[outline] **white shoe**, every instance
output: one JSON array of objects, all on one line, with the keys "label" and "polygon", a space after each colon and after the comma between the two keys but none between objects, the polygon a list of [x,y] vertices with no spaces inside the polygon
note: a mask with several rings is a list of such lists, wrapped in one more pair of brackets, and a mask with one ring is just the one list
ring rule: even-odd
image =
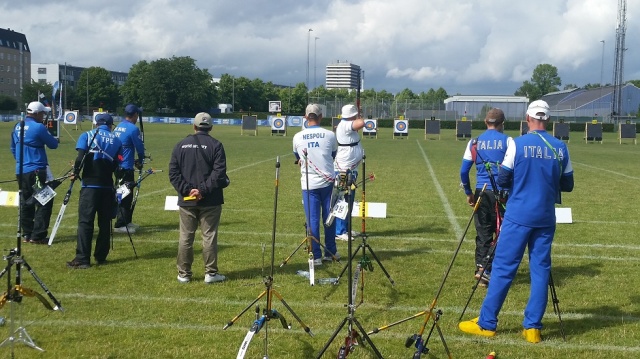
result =
[{"label": "white shoe", "polygon": [[359,232],[352,230],[351,233],[352,237],[355,237],[360,235],[360,232]]},{"label": "white shoe", "polygon": [[314,262],[314,267],[317,266],[321,266],[323,264],[322,259],[323,258],[317,258],[319,259],[314,259],[313,264]]},{"label": "white shoe", "polygon": [[140,227],[139,225],[132,222],[132,223],[127,224],[127,227],[132,228],[135,230],[139,229]]},{"label": "white shoe", "polygon": [[179,275],[178,274],[177,279],[180,283],[188,283],[190,282],[190,278],[188,277],[183,277]]},{"label": "white shoe", "polygon": [[223,275],[218,273],[213,273],[215,274],[211,275],[207,273],[208,274],[205,274],[204,282],[208,284],[225,281],[227,279],[226,276]]},{"label": "white shoe", "polygon": [[[336,238],[338,240],[347,241],[349,240],[348,235],[347,233],[342,233],[344,234],[337,235]],[[353,237],[352,235],[352,239],[353,241]]]},{"label": "white shoe", "polygon": [[113,231],[116,233],[122,233],[126,234],[127,233],[131,234],[135,233],[135,229],[133,227],[129,227],[124,226],[120,227],[115,227]]}]

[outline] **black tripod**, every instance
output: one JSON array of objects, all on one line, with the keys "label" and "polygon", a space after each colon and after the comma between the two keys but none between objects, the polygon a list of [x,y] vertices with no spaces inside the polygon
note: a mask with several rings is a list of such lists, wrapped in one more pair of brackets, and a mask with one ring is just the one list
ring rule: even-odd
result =
[{"label": "black tripod", "polygon": [[266,295],[267,299],[266,305],[261,316],[259,306],[256,306],[256,319],[247,333],[243,342],[240,347],[237,358],[244,358],[247,349],[253,336],[263,328],[265,328],[264,349],[264,354],[263,358],[268,358],[267,347],[268,349],[268,322],[272,319],[279,319],[284,329],[291,329],[290,324],[287,324],[286,319],[276,310],[271,307],[274,294],[282,303],[309,335],[314,336],[310,329],[300,318],[286,302],[280,293],[273,289],[274,264],[277,204],[279,183],[279,173],[280,163],[279,156],[276,159],[275,193],[273,217],[272,240],[271,267],[269,276],[264,277],[265,290],[253,301],[223,327],[225,330],[232,325],[246,312],[263,297]]},{"label": "black tripod", "polygon": [[[405,345],[408,348],[414,345],[416,349],[414,353],[413,359],[419,359],[423,354],[427,354],[430,350],[427,345],[434,328],[436,328],[449,358],[453,358],[449,350],[439,325],[439,320],[442,313],[441,309],[434,312],[439,297],[442,292],[447,279],[453,265],[476,212],[481,203],[482,195],[486,189],[486,183],[480,193],[473,208],[473,210],[465,229],[460,239],[447,269],[445,272],[439,288],[434,299],[428,309],[401,320],[395,322],[385,326],[374,329],[368,334],[373,334],[409,320],[422,316],[424,316],[424,321],[418,333],[411,336],[406,340]],[[430,331],[426,338],[423,338],[426,327],[430,319],[434,320]]]},{"label": "black tripod", "polygon": [[[378,358],[383,358],[382,356],[360,323],[355,316],[356,305],[354,305],[355,295],[354,284],[352,274],[352,246],[351,239],[352,221],[351,216],[353,208],[353,203],[349,200],[347,218],[348,244],[348,252],[350,255],[350,259],[347,264],[347,274],[349,279],[348,292],[347,316],[344,318],[320,352],[316,358],[320,359],[343,327],[347,325],[348,334],[345,338],[344,344],[340,347],[337,358],[342,359],[346,358],[350,353],[354,351],[356,346],[359,345],[358,339],[362,337],[369,345]],[[349,188],[351,188],[352,177],[348,174],[348,182]],[[353,195],[353,189],[350,189],[350,194]]]},{"label": "black tripod", "polygon": [[[20,146],[19,150],[20,156],[18,176],[18,186],[19,190],[18,195],[19,200],[18,211],[18,222],[16,240],[16,248],[10,250],[8,255],[2,257],[7,261],[7,265],[0,273],[0,278],[6,274],[7,276],[7,291],[0,298],[0,308],[8,301],[10,302],[10,331],[9,335],[0,345],[1,346],[11,345],[11,357],[14,358],[14,343],[22,343],[30,347],[41,351],[45,351],[41,347],[37,346],[27,332],[25,327],[21,325],[21,321],[14,307],[17,304],[21,303],[23,296],[36,297],[50,310],[58,310],[63,311],[61,304],[53,295],[42,281],[36,274],[31,267],[21,255],[21,243],[22,229],[21,222],[22,216],[21,212],[25,200],[22,193],[22,188],[24,160],[24,138],[25,124],[23,119],[20,123],[20,131],[19,138]],[[49,297],[56,306],[51,306],[43,296],[32,290],[22,286],[22,267],[24,266]],[[11,269],[15,264],[15,286],[11,282]],[[19,323],[16,329],[16,322]]]},{"label": "black tripod", "polygon": [[[350,257],[348,262],[337,277],[335,284],[337,284],[349,265],[353,260],[359,251],[362,250],[362,256],[356,269],[361,283],[361,296],[360,301],[357,306],[361,305],[364,301],[364,291],[365,281],[364,270],[373,271],[373,266],[366,252],[368,248],[371,255],[390,282],[393,287],[395,283],[371,247],[367,242],[368,236],[366,232],[366,183],[366,179],[363,179],[362,184],[362,201],[360,208],[362,224],[360,236],[362,241]],[[362,166],[362,172],[366,174],[365,160],[366,156],[363,153]],[[349,241],[351,241],[351,229],[349,229]],[[368,177],[372,178],[373,176]]]}]

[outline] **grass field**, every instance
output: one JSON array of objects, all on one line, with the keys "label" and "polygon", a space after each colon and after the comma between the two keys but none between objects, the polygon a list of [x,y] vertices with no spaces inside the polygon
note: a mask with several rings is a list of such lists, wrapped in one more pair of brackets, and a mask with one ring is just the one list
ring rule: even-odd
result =
[{"label": "grass field", "polygon": [[[128,236],[116,233],[108,264],[84,270],[68,270],[64,263],[74,257],[79,185],[76,186],[53,247],[23,244],[22,255],[66,309],[63,313],[47,311],[35,298],[25,298],[17,307],[29,334],[46,351],[42,354],[20,343],[15,346],[16,358],[235,358],[238,348],[255,317],[253,307],[226,331],[221,328],[266,289],[262,280],[270,268],[274,199],[275,157],[281,157],[275,252],[274,288],[311,329],[315,337],[308,336],[276,297],[272,306],[290,321],[293,329],[284,331],[277,320],[268,324],[268,353],[270,358],[314,358],[347,314],[346,275],[338,286],[308,285],[308,280],[295,273],[308,267],[301,249],[283,268],[277,267],[305,237],[298,171],[291,149],[292,133],[287,137],[270,137],[267,128],[260,128],[258,136],[240,136],[240,127],[216,126],[213,133],[225,146],[231,185],[226,190],[219,237],[220,271],[230,278],[227,282],[205,286],[199,237],[197,241],[193,283],[185,285],[177,283],[175,263],[178,232],[178,212],[163,210],[166,196],[175,195],[166,175],[172,146],[190,132],[190,125],[145,124],[147,150],[153,158],[152,167],[166,171],[149,177],[143,183],[133,220],[143,228],[132,236],[139,258],[135,259]],[[436,305],[443,311],[440,326],[454,358],[484,358],[492,350],[501,358],[640,358],[640,272],[639,215],[640,147],[630,143],[619,144],[615,134],[605,133],[604,143],[584,143],[581,133],[572,133],[569,149],[575,173],[575,191],[563,195],[563,207],[571,207],[574,224],[558,224],[553,250],[553,273],[567,341],[562,340],[559,321],[550,303],[544,321],[543,342],[533,346],[520,337],[522,314],[529,292],[528,263],[525,258],[500,315],[498,335],[491,339],[479,339],[457,331],[458,318],[473,286],[475,229],[471,225]],[[366,220],[367,240],[397,285],[392,286],[376,262],[372,272],[365,272],[364,302],[355,315],[367,331],[406,318],[429,308],[472,212],[458,186],[460,161],[466,142],[455,140],[453,130],[444,130],[440,140],[425,140],[422,132],[410,132],[408,139],[392,140],[391,129],[382,129],[378,139],[364,139],[367,172],[375,172],[376,180],[366,185],[367,202],[387,202],[387,218]],[[405,339],[421,329],[423,315],[370,336],[384,358],[411,358],[415,350],[405,348]],[[55,174],[65,173],[75,156],[75,141],[80,133],[70,127],[62,131],[60,148],[47,151]],[[17,208],[0,206],[0,245],[5,251],[16,244]],[[0,180],[14,179],[14,162],[9,150],[10,123],[1,123],[0,130],[4,135],[5,150],[0,152]],[[264,328],[252,341],[246,358],[264,357]],[[427,346],[432,350],[424,358],[447,358],[444,348],[435,331]],[[479,287],[464,318],[476,317],[485,291]],[[336,277],[345,263],[321,266],[316,277]],[[344,327],[323,357],[334,359],[347,333]],[[45,294],[28,272],[23,270],[23,286]],[[52,218],[52,225],[69,184],[60,185]],[[360,346],[348,357],[375,358],[369,347]],[[347,258],[347,243],[338,241],[339,252]],[[3,183],[1,189],[15,191],[16,183]],[[1,347],[0,356],[10,357],[11,347]],[[7,326],[0,328],[0,339],[9,335]],[[353,226],[360,231],[361,219],[356,218]],[[9,318],[8,303],[0,313]],[[264,308],[265,297],[256,303]]]}]

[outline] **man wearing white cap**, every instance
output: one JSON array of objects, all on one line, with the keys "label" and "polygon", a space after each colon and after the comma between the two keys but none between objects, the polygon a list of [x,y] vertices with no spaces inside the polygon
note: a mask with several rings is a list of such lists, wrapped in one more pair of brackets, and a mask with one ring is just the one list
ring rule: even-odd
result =
[{"label": "man wearing white cap", "polygon": [[[24,136],[23,157],[21,157],[20,142],[20,135],[22,123],[16,125],[12,134],[11,151],[16,161],[16,174],[21,191],[22,203],[20,217],[21,232],[24,242],[43,244],[48,243],[47,234],[54,200],[52,199],[43,206],[37,201],[33,204],[29,205],[26,199],[30,198],[34,193],[33,187],[44,187],[47,180],[53,177],[49,168],[45,146],[55,150],[58,146],[58,140],[50,134],[43,122],[45,115],[50,109],[37,101],[29,103],[27,110],[27,114],[24,120]],[[22,177],[19,177],[21,161],[22,163]]]},{"label": "man wearing white cap", "polygon": [[498,185],[511,189],[499,241],[496,248],[493,264],[492,278],[478,318],[459,323],[459,329],[466,333],[488,337],[495,336],[498,322],[498,316],[523,256],[525,248],[528,246],[531,289],[529,300],[525,309],[522,334],[529,343],[537,343],[541,341],[542,319],[547,305],[551,263],[551,247],[555,231],[555,203],[560,203],[560,191],[571,192],[574,184],[573,171],[566,144],[545,131],[549,116],[550,109],[546,101],[536,100],[529,105],[526,116],[529,133],[508,141],[506,153],[500,169]]},{"label": "man wearing white cap", "polygon": [[[303,204],[307,221],[308,231],[311,236],[319,240],[320,230],[320,217],[325,224],[331,210],[331,199],[334,183],[333,162],[336,155],[337,145],[334,132],[320,127],[323,112],[318,104],[310,104],[306,107],[305,116],[308,124],[305,129],[295,134],[293,140],[293,151],[300,167],[302,195]],[[315,266],[322,265],[322,260],[331,261],[335,255],[336,260],[340,258],[336,248],[335,235],[335,222],[328,226],[324,225],[325,251],[323,258],[322,249],[318,242],[312,240],[312,249]]]},{"label": "man wearing white cap", "polygon": [[[338,144],[339,145],[334,164],[334,169],[337,176],[350,170],[352,181],[355,182],[358,174],[357,169],[363,158],[363,150],[358,132],[363,128],[365,123],[363,119],[358,116],[359,112],[357,107],[351,103],[342,107],[341,120],[337,126],[335,131]],[[348,241],[348,222],[336,217],[336,238],[342,240]],[[353,203],[353,198],[347,194],[344,199]],[[352,231],[352,238],[360,233]]]}]

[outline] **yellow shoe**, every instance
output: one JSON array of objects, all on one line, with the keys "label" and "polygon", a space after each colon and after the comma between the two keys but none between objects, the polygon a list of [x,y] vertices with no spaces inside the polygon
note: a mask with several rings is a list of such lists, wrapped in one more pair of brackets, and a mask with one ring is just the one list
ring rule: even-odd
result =
[{"label": "yellow shoe", "polygon": [[478,318],[474,318],[473,320],[460,322],[458,326],[460,330],[466,333],[471,334],[487,337],[491,337],[495,336],[496,332],[494,331],[488,330],[481,328],[478,324]]},{"label": "yellow shoe", "polygon": [[541,333],[540,329],[531,328],[529,329],[524,329],[522,333],[523,336],[528,342],[533,343],[538,343],[542,341],[541,337]]}]

